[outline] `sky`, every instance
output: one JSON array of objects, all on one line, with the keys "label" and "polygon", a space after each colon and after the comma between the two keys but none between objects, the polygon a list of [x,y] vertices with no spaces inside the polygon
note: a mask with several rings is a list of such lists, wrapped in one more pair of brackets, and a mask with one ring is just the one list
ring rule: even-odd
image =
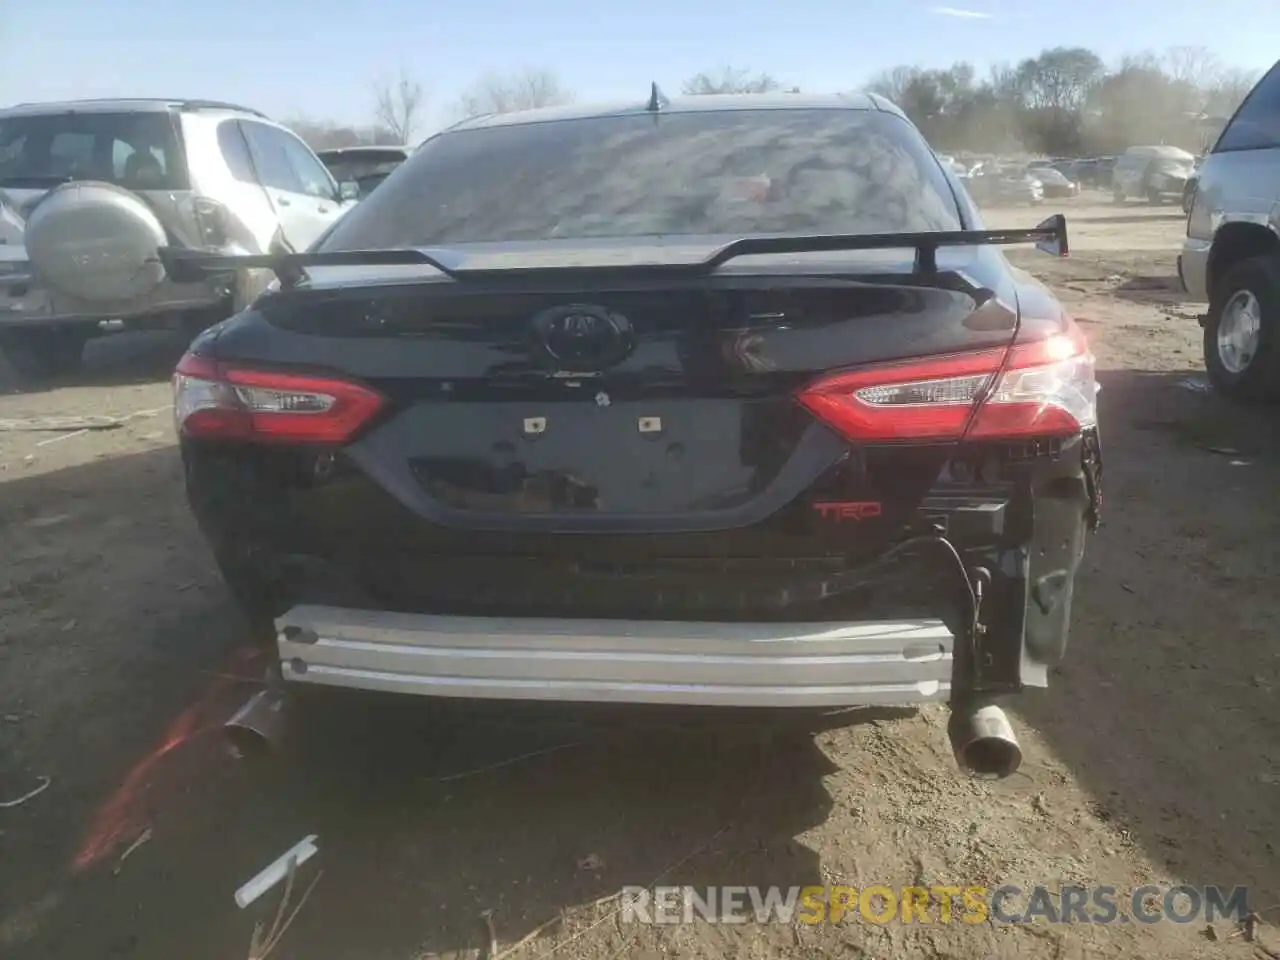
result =
[{"label": "sky", "polygon": [[226,0],[160,3],[150,0],[0,0],[0,104],[83,97],[138,96],[209,98],[243,103],[281,119],[301,117],[359,124],[372,121],[375,83],[404,71],[423,84],[429,96],[421,133],[442,125],[465,87],[485,72],[529,66],[551,69],[581,101],[642,98],[654,80],[670,95],[691,75],[727,65],[772,73],[785,84],[811,93],[855,89],[878,71],[900,64],[944,66],[963,58],[982,73],[993,63],[1014,62],[1050,46],[1089,46],[1110,63],[1125,54],[1178,46],[1207,47],[1227,64],[1263,70],[1280,57],[1280,4],[1273,0],[996,0],[744,0],[696,5],[684,0],[629,0],[589,4],[579,0],[473,0],[461,3],[427,3],[422,0],[363,0],[344,4],[323,0]]}]

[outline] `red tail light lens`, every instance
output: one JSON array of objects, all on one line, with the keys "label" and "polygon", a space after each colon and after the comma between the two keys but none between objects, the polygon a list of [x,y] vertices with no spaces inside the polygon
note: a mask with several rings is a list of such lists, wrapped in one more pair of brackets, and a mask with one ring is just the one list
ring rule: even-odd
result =
[{"label": "red tail light lens", "polygon": [[271,443],[341,445],[351,440],[385,405],[385,397],[367,387],[342,379],[243,368],[220,363],[189,353],[180,361],[173,378],[175,419],[179,433],[191,437]]},{"label": "red tail light lens", "polygon": [[1001,371],[1006,351],[1001,348],[868,367],[821,381],[799,394],[798,401],[829,426],[850,439],[862,442],[947,441],[961,439],[976,403],[980,404],[967,435],[977,438],[1007,438],[1068,436],[1096,423],[1096,387],[1094,359],[1082,337],[1075,333],[1013,346]]}]

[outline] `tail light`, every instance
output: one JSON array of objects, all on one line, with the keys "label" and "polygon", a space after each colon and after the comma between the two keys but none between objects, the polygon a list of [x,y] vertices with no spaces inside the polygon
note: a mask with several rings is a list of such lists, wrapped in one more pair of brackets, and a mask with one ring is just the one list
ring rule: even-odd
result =
[{"label": "tail light", "polygon": [[1096,424],[1096,386],[1093,357],[1081,336],[1076,333],[1013,346],[1009,351],[1000,348],[872,366],[819,381],[802,392],[797,399],[818,418],[847,438],[862,442],[920,442],[957,440],[966,435],[973,438],[1067,437]]},{"label": "tail light", "polygon": [[200,242],[206,248],[221,248],[227,246],[230,241],[229,220],[229,212],[225,206],[217,201],[202,197],[196,197],[192,202],[195,221],[199,232]]},{"label": "tail light", "polygon": [[175,421],[179,434],[190,437],[272,443],[341,445],[351,440],[385,405],[385,397],[370,388],[342,379],[242,368],[189,353],[180,361],[173,378]]}]

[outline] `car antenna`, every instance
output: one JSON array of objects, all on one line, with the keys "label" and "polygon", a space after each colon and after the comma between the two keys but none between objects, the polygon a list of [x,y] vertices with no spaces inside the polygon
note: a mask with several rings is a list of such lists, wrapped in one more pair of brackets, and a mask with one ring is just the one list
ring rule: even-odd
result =
[{"label": "car antenna", "polygon": [[655,80],[651,85],[651,94],[646,109],[647,112],[656,113],[661,111],[669,105],[669,100],[660,89]]}]

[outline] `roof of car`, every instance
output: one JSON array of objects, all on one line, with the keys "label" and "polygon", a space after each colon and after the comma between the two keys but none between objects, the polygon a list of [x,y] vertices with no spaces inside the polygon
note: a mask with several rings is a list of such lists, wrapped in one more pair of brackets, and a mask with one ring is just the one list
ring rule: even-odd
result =
[{"label": "roof of car", "polygon": [[35,116],[49,114],[79,112],[166,112],[172,110],[214,110],[265,116],[255,109],[221,101],[185,98],[104,98],[64,101],[23,103],[0,109],[0,116]]},{"label": "roof of car", "polygon": [[1172,145],[1144,145],[1131,147],[1125,152],[1133,156],[1154,156],[1173,159],[1186,159],[1194,156],[1187,151]]},{"label": "roof of car", "polygon": [[[664,102],[658,114],[774,109],[833,109],[876,110],[905,116],[899,108],[882,97],[873,94],[857,93],[818,95],[775,93],[771,94],[737,94],[685,96],[672,98]],[[507,113],[482,115],[465,120],[448,129],[458,130],[641,114],[648,113],[650,100],[643,100],[561,106]]]},{"label": "roof of car", "polygon": [[316,151],[318,156],[336,158],[366,154],[381,154],[394,153],[401,154],[407,157],[412,151],[407,145],[361,145],[346,147],[324,149]]}]

